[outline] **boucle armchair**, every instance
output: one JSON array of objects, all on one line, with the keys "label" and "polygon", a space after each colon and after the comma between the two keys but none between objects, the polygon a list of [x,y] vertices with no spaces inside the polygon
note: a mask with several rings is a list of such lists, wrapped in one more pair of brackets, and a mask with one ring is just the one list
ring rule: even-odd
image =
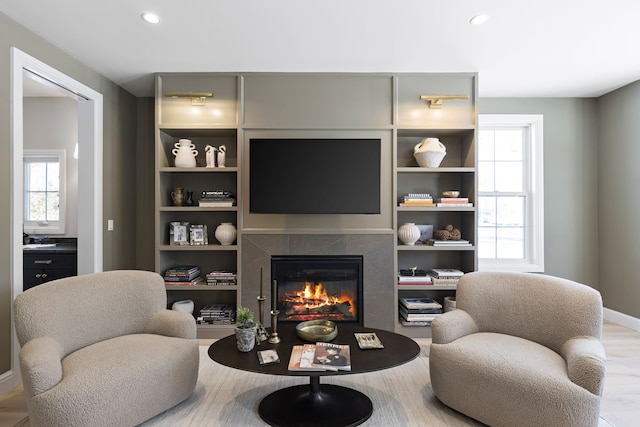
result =
[{"label": "boucle armchair", "polygon": [[432,341],[429,358],[431,381],[435,395],[442,403],[466,415],[491,426],[542,426],[585,427],[598,425],[606,361],[604,349],[600,341],[602,326],[602,301],[599,292],[585,285],[559,278],[537,274],[475,272],[464,275],[458,283],[455,310],[445,313],[432,323]]},{"label": "boucle armchair", "polygon": [[14,302],[15,326],[21,348],[19,356],[24,390],[27,398],[30,426],[134,426],[170,408],[190,396],[197,382],[199,353],[195,321],[191,315],[166,309],[166,291],[162,277],[156,273],[144,271],[112,271],[61,279],[43,284],[19,294]]}]

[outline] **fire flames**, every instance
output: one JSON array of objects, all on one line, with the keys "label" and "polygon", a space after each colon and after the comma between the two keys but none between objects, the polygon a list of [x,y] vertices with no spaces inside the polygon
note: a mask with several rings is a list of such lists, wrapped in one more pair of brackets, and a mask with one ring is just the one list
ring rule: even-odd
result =
[{"label": "fire flames", "polygon": [[292,294],[286,295],[286,301],[289,306],[291,312],[300,315],[304,313],[308,314],[317,313],[319,314],[332,309],[332,307],[339,307],[341,311],[345,312],[347,308],[349,316],[355,316],[354,311],[355,311],[353,297],[346,295],[329,295],[322,283],[317,283],[313,284],[307,281],[303,289]]}]

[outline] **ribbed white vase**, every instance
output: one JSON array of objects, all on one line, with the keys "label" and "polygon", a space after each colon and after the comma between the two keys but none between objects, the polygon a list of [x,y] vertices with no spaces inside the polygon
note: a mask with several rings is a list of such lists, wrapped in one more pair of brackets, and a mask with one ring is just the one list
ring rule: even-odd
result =
[{"label": "ribbed white vase", "polygon": [[231,245],[235,241],[237,233],[236,228],[231,222],[225,222],[227,223],[222,223],[216,228],[215,233],[215,238],[219,241],[221,245]]},{"label": "ribbed white vase", "polygon": [[414,245],[419,238],[421,234],[420,229],[413,223],[405,223],[399,227],[398,232],[398,237],[404,245]]}]

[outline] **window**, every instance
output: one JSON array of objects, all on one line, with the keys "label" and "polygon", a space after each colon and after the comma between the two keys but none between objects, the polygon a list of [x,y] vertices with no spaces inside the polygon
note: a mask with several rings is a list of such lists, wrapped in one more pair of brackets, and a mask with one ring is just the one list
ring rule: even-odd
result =
[{"label": "window", "polygon": [[541,115],[479,115],[478,161],[478,247],[479,269],[484,271],[493,270],[533,272],[544,272],[543,181],[543,119]]},{"label": "window", "polygon": [[29,234],[64,234],[65,230],[65,161],[66,151],[62,149],[32,150],[24,149],[24,231]]}]

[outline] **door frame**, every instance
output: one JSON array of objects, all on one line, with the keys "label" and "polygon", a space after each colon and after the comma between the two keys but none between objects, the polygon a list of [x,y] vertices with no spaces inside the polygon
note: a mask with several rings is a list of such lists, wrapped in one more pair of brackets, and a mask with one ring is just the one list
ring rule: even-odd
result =
[{"label": "door frame", "polygon": [[[78,99],[78,143],[80,159],[78,166],[78,275],[103,271],[103,229],[102,225],[103,187],[103,95],[35,58],[12,46],[11,53],[11,220],[11,302],[22,292],[23,275],[22,222],[24,205],[23,194],[23,71],[27,70],[77,95]],[[11,372],[0,379],[0,393],[8,381],[10,388],[22,384],[18,356],[20,347],[15,334],[13,308],[11,312],[12,345]]]}]

